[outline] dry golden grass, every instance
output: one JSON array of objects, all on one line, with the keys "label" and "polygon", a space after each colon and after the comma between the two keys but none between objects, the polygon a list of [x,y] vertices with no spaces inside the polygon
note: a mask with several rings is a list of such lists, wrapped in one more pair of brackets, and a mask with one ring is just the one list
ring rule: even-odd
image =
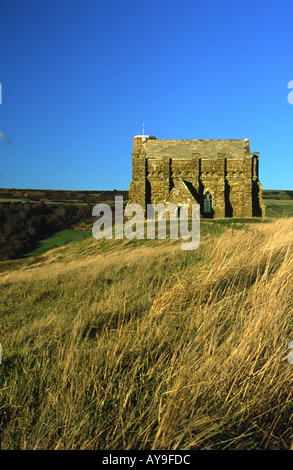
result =
[{"label": "dry golden grass", "polygon": [[156,242],[134,246],[128,243],[109,242],[107,246],[94,240],[88,240],[58,249],[20,267],[0,274],[1,304],[1,341],[3,349],[3,363],[0,367],[0,418],[2,449],[289,449],[293,438],[292,425],[293,412],[292,393],[293,366],[287,362],[287,344],[293,337],[293,253],[292,248],[293,218],[283,219],[264,224],[252,224],[244,229],[228,229],[221,235],[204,237],[196,252],[183,252],[179,242]]}]

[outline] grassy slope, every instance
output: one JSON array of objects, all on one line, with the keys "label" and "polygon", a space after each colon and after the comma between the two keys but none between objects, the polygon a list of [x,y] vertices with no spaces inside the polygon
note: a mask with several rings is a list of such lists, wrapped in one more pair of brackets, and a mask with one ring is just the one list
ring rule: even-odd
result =
[{"label": "grassy slope", "polygon": [[281,217],[293,217],[293,201],[291,200],[287,200],[267,199],[263,199],[264,203],[266,207],[266,217],[274,217],[272,218]]},{"label": "grassy slope", "polygon": [[292,283],[293,261],[292,241],[293,219],[278,219],[264,224],[236,225],[202,223],[202,242],[196,252],[183,252],[179,241],[97,241],[92,238],[52,250],[41,256],[9,265],[9,270],[0,273],[1,303],[1,327],[0,338],[3,349],[3,363],[0,367],[0,421],[2,449],[285,449],[290,447],[292,439],[292,367],[287,360],[287,344],[292,338]]},{"label": "grassy slope", "polygon": [[41,240],[37,243],[37,247],[33,250],[25,255],[25,257],[36,256],[41,254],[57,246],[87,238],[91,236],[91,233],[85,232],[81,232],[71,229],[67,229],[58,232],[51,236],[45,239]]},{"label": "grassy slope", "polygon": [[263,190],[263,201],[266,207],[266,216],[271,218],[282,217],[293,217],[293,191],[277,190]]}]

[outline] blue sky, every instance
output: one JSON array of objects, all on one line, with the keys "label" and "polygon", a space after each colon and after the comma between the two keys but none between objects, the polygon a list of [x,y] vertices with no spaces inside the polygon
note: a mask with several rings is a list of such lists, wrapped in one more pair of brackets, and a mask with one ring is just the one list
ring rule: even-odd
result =
[{"label": "blue sky", "polygon": [[264,189],[293,189],[293,105],[288,102],[288,84],[293,78],[293,0],[72,0],[0,0],[0,80],[2,87],[2,103],[0,107],[0,187],[9,188],[75,189],[81,190],[127,189],[131,179],[132,137],[142,133],[143,122],[147,133],[161,139],[250,138],[251,151],[260,151],[260,179]]}]

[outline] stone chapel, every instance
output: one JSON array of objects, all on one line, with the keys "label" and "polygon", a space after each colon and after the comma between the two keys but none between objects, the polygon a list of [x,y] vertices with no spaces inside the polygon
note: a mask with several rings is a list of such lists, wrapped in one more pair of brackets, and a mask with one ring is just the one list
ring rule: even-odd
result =
[{"label": "stone chapel", "polygon": [[160,139],[149,135],[138,135],[133,138],[132,169],[132,181],[129,186],[129,203],[140,204],[146,212],[147,203],[156,205],[160,203],[167,204],[199,204],[201,217],[210,218],[220,218],[237,217],[241,218],[254,217],[264,217],[265,209],[262,199],[262,186],[259,180],[259,153],[250,151],[249,139],[168,140]]}]

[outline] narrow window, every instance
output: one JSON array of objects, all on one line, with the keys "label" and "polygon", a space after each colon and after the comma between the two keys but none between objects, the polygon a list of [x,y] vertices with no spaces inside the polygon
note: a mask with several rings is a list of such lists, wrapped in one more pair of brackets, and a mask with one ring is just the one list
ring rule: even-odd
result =
[{"label": "narrow window", "polygon": [[212,197],[210,193],[208,192],[207,192],[204,197],[204,213],[209,214],[212,212]]}]

